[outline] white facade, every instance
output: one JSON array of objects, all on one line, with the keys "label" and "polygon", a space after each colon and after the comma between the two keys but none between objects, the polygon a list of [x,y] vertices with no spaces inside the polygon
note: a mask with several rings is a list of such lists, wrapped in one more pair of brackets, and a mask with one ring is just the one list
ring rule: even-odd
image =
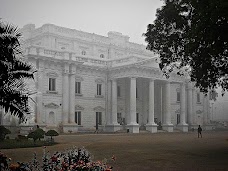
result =
[{"label": "white facade", "polygon": [[21,30],[25,39],[25,53],[28,61],[34,64],[39,71],[36,75],[34,87],[37,91],[35,111],[36,118],[35,123],[48,129],[55,129],[65,132],[73,132],[95,130],[97,122],[100,130],[112,132],[128,128],[131,133],[138,133],[140,129],[145,129],[151,132],[157,132],[157,129],[161,129],[171,132],[176,128],[185,132],[199,124],[205,126],[209,125],[209,100],[189,83],[185,78],[172,74],[168,80],[162,75],[157,62],[157,56],[151,52],[146,50],[145,46],[129,42],[129,37],[116,32],[109,32],[107,37],[66,28],[61,27],[50,24],[46,24],[39,28],[35,28],[34,24],[25,25]]}]

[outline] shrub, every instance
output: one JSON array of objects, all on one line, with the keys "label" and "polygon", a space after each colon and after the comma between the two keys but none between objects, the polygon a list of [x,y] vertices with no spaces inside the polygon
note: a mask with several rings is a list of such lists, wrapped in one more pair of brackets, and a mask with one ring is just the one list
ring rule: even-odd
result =
[{"label": "shrub", "polygon": [[57,132],[54,130],[50,130],[46,132],[48,133],[44,134],[47,136],[51,136],[51,142],[52,140],[53,135],[54,136],[58,136],[59,135],[58,132]]},{"label": "shrub", "polygon": [[34,140],[34,144],[37,139],[41,140],[39,139],[44,138],[45,131],[40,128],[36,129],[36,130],[31,132],[28,134],[28,138],[32,138]]},{"label": "shrub", "polygon": [[3,141],[4,140],[6,135],[11,133],[11,131],[3,126],[0,125],[0,141]]}]

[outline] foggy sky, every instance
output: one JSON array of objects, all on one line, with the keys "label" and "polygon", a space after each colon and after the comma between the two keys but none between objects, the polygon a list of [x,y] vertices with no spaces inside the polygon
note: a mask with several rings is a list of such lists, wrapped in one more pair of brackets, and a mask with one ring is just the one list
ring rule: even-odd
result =
[{"label": "foggy sky", "polygon": [[14,24],[21,28],[26,24],[32,23],[39,27],[44,24],[49,23],[68,28],[75,29],[91,33],[95,33],[100,35],[107,36],[108,31],[114,31],[121,32],[122,34],[130,36],[130,41],[141,44],[146,44],[142,35],[146,30],[148,24],[153,22],[155,18],[156,9],[161,7],[163,1],[157,0],[0,0],[0,17],[3,20]]}]

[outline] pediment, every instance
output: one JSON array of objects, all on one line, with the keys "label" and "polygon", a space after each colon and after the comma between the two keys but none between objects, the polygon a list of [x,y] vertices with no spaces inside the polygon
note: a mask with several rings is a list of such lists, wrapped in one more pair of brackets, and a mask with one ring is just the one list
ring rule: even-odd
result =
[{"label": "pediment", "polygon": [[117,110],[119,111],[123,111],[123,107],[119,107],[118,105]]},{"label": "pediment", "polygon": [[105,111],[105,109],[103,107],[99,106],[98,106],[94,108],[94,111]]},{"label": "pediment", "polygon": [[197,110],[196,112],[197,114],[201,114],[203,112],[201,110]]},{"label": "pediment", "polygon": [[82,82],[84,79],[80,76],[76,75],[75,77],[75,81],[80,82]]},{"label": "pediment", "polygon": [[83,107],[79,105],[75,105],[75,110],[84,110],[84,108]]},{"label": "pediment", "polygon": [[58,74],[55,72],[48,72],[47,75],[49,77],[58,77]]},{"label": "pediment", "polygon": [[58,108],[60,106],[54,103],[49,103],[45,105],[45,107],[50,108]]},{"label": "pediment", "polygon": [[105,81],[103,79],[99,78],[94,81],[99,84],[99,83],[103,83]]},{"label": "pediment", "polygon": [[177,114],[180,114],[180,109],[178,109],[174,112]]}]

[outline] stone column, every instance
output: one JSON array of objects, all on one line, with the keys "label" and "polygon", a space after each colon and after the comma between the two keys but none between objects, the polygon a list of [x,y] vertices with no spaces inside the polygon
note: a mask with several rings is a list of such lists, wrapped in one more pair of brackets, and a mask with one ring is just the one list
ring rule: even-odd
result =
[{"label": "stone column", "polygon": [[187,117],[188,125],[191,126],[192,124],[192,87],[191,83],[188,83],[187,94],[188,94],[187,99],[187,106],[188,104],[187,109],[187,113],[188,119]]},{"label": "stone column", "polygon": [[64,65],[63,76],[63,82],[62,80],[63,86],[62,84],[63,88],[62,86],[63,94],[63,99],[62,103],[63,107],[62,118],[63,124],[68,124],[69,116],[69,76],[68,78],[69,72],[69,64],[65,63]]},{"label": "stone column", "polygon": [[197,126],[197,122],[196,111],[196,91],[195,87],[192,87],[192,125],[193,125]]},{"label": "stone column", "polygon": [[37,101],[36,116],[36,123],[40,125],[40,124],[44,124],[43,121],[43,92],[42,94],[43,88],[43,77],[44,65],[44,61],[42,60],[38,60],[38,65],[37,82],[37,98],[36,96]]},{"label": "stone column", "polygon": [[170,98],[170,82],[168,81],[165,82],[164,91],[165,95],[163,100],[164,106],[163,110],[164,114],[164,118],[165,116],[164,120],[164,122],[165,120],[164,125],[162,125],[163,129],[169,132],[173,132],[173,124],[171,122],[171,113]]},{"label": "stone column", "polygon": [[111,125],[118,125],[117,120],[117,84],[116,79],[113,79],[112,82],[112,120]]},{"label": "stone column", "polygon": [[133,77],[131,78],[130,79],[130,123],[128,124],[129,130],[132,133],[139,133],[139,126],[136,122],[136,79],[137,78]]},{"label": "stone column", "polygon": [[157,124],[155,124],[154,119],[154,79],[150,79],[149,82],[149,109],[148,120],[148,124],[146,125],[146,129],[151,132],[153,133],[157,132]]},{"label": "stone column", "polygon": [[188,125],[186,123],[186,114],[185,116],[186,108],[186,103],[185,98],[186,100],[185,89],[185,84],[184,82],[180,84],[180,125],[179,123],[178,128],[184,132],[188,132]]},{"label": "stone column", "polygon": [[72,64],[71,67],[70,78],[69,91],[70,89],[69,96],[69,123],[71,123],[75,124],[75,80],[76,66]]}]

